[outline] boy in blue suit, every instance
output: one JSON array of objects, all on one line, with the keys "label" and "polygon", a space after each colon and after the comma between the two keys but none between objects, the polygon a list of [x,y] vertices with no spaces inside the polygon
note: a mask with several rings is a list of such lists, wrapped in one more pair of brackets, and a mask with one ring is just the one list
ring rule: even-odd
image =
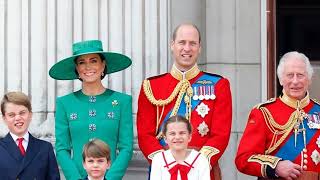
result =
[{"label": "boy in blue suit", "polygon": [[29,180],[33,179],[42,180],[59,180],[60,178],[59,171],[53,149],[52,145],[48,142],[33,137],[28,131],[29,124],[32,118],[32,110],[29,98],[24,93],[18,92],[10,92],[5,94],[1,102],[1,109],[2,117],[10,132],[5,137],[0,139],[0,180],[7,180],[15,179],[24,180]]}]

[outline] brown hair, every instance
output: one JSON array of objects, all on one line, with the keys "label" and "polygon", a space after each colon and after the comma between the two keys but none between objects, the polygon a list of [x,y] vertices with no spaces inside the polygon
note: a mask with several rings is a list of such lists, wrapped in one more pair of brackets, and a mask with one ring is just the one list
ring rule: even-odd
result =
[{"label": "brown hair", "polygon": [[190,122],[185,117],[178,115],[177,115],[170,117],[166,122],[165,120],[162,131],[164,135],[166,134],[167,130],[167,128],[168,124],[176,122],[182,122],[186,124],[188,132],[191,134],[192,132],[192,127]]},{"label": "brown hair", "polygon": [[3,97],[1,101],[1,112],[4,117],[5,113],[5,107],[7,103],[12,103],[16,105],[20,105],[25,106],[31,113],[32,111],[31,103],[29,97],[25,94],[21,92],[7,92]]},{"label": "brown hair", "polygon": [[188,23],[184,23],[186,24],[181,24],[176,27],[173,32],[172,39],[174,42],[176,39],[177,33],[180,28],[180,27],[185,26],[191,26],[196,29],[196,30],[198,33],[199,39],[199,43],[201,43],[201,36],[199,28],[194,24]]},{"label": "brown hair", "polygon": [[93,139],[84,145],[82,154],[83,162],[86,160],[84,159],[88,157],[99,158],[104,157],[108,160],[106,161],[110,161],[110,149],[108,145],[104,142],[101,140],[97,139]]}]

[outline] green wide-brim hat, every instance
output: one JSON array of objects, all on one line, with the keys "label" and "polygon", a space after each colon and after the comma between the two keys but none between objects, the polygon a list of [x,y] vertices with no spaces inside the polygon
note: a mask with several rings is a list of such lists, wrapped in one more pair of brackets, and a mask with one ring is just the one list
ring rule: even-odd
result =
[{"label": "green wide-brim hat", "polygon": [[102,44],[103,43],[99,40],[91,40],[87,41],[84,41],[76,43],[73,44],[73,56],[60,60],[60,61],[53,65],[49,71],[49,75],[53,78],[59,80],[69,80],[78,79],[78,76],[76,72],[76,68],[75,59],[80,56],[82,55],[91,54],[100,54],[104,56],[106,62],[106,66],[104,72],[104,74],[109,74],[120,71],[127,68],[128,67],[132,64],[132,62],[130,58],[122,54],[111,52],[107,52],[103,51]]}]

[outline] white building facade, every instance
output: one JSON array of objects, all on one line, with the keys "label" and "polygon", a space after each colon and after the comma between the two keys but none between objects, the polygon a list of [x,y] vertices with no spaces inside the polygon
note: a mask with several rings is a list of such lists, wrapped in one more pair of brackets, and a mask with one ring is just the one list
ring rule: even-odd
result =
[{"label": "white building facade", "polygon": [[[0,0],[0,96],[9,91],[22,91],[31,97],[34,115],[31,130],[36,136],[45,138],[54,144],[54,122],[55,100],[57,96],[61,96],[81,88],[81,81],[57,81],[49,77],[48,72],[51,66],[60,59],[71,55],[73,42],[92,39],[101,39],[105,50],[123,53],[132,58],[133,65],[124,71],[110,75],[103,80],[106,87],[133,95],[133,119],[135,124],[137,108],[137,100],[141,84],[143,79],[169,71],[172,63],[169,45],[172,31],[179,23],[190,22],[196,24],[201,31],[203,51],[199,61],[201,69],[213,73],[221,74],[229,79],[231,84],[233,100],[233,120],[232,131],[228,147],[220,161],[223,179],[230,180],[239,180],[256,179],[239,173],[235,168],[234,159],[238,143],[245,126],[249,110],[256,104],[267,99],[266,52],[267,47],[266,30],[266,0],[121,0]],[[148,164],[138,148],[135,128],[134,155],[127,173],[124,179],[147,179]],[[0,136],[7,132],[2,121],[0,124]]]}]

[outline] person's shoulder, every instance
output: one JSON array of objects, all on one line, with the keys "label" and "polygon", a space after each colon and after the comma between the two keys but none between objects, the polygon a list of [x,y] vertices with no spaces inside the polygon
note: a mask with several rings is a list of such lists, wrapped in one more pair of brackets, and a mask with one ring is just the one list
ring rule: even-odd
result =
[{"label": "person's shoulder", "polygon": [[52,144],[49,142],[39,138],[35,137],[30,134],[30,138],[29,136],[30,140],[32,137],[35,142],[36,143],[42,147],[42,148],[47,147],[48,148],[52,147]]},{"label": "person's shoulder", "polygon": [[203,73],[209,76],[217,77],[220,78],[224,78],[222,75],[211,73],[204,71],[203,72]]},{"label": "person's shoulder", "polygon": [[110,91],[112,95],[120,99],[128,100],[133,98],[132,97],[132,96],[123,92],[116,91],[114,90],[108,89],[108,91]]},{"label": "person's shoulder", "polygon": [[145,80],[153,81],[162,80],[162,79],[167,77],[169,74],[170,73],[165,73],[155,76],[150,77]]},{"label": "person's shoulder", "polygon": [[64,101],[69,100],[74,98],[76,96],[74,94],[78,92],[70,92],[72,93],[68,93],[68,94],[57,97],[57,101]]},{"label": "person's shoulder", "polygon": [[262,107],[266,107],[275,103],[277,99],[275,98],[270,98],[270,99],[264,102],[256,104],[253,108],[254,109],[260,109]]},{"label": "person's shoulder", "polygon": [[316,104],[320,106],[320,101],[314,98],[312,98],[311,101],[312,101]]}]

